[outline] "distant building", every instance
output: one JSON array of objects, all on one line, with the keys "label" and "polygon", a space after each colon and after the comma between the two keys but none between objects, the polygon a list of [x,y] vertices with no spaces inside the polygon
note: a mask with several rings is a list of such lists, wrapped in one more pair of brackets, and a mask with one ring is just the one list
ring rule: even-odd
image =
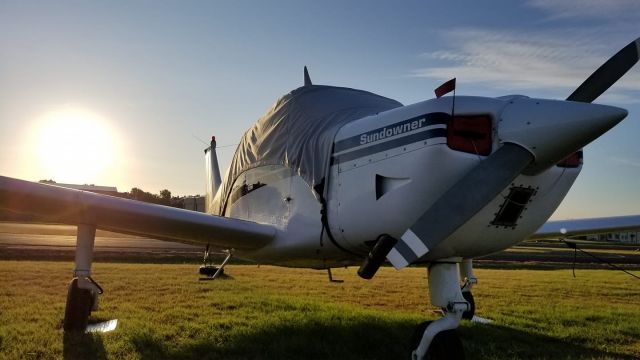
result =
[{"label": "distant building", "polygon": [[205,212],[205,197],[203,196],[189,196],[184,198],[184,203],[183,208],[189,210],[203,212]]},{"label": "distant building", "polygon": [[52,185],[73,189],[92,192],[107,195],[116,196],[119,194],[116,187],[108,186],[97,186],[92,184],[90,185],[85,184],[83,185],[71,184],[55,183]]},{"label": "distant building", "polygon": [[617,242],[628,244],[640,244],[640,232],[623,232],[619,233],[610,233],[606,234],[594,235],[587,236],[587,239],[590,240],[604,241]]}]

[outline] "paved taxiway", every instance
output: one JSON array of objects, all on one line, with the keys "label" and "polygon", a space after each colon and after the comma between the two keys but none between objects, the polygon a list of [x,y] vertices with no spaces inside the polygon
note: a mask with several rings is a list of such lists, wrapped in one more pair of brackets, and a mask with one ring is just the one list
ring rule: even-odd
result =
[{"label": "paved taxiway", "polygon": [[[125,237],[97,236],[95,242],[95,251],[102,251],[125,250],[132,251],[167,250],[165,251],[180,250],[188,251],[193,250],[201,250],[202,247],[145,238],[135,237],[123,238]],[[25,249],[54,249],[63,250],[75,247],[76,240],[75,236],[62,235],[18,234],[0,233],[0,248]]]},{"label": "paved taxiway", "polygon": [[[72,256],[75,249],[76,239],[74,226],[60,225],[0,223],[0,258],[10,258],[19,254],[18,258],[24,258],[32,255],[36,258],[47,257],[67,257]],[[98,257],[109,254],[113,255],[124,254],[131,256],[135,255],[180,256],[193,256],[197,258],[202,256],[203,246],[196,246],[153,239],[119,234],[103,231],[97,231],[94,248]]]},{"label": "paved taxiway", "polygon": [[[66,225],[24,224],[0,222],[0,259],[73,259],[75,247],[75,227]],[[202,257],[204,246],[197,246],[113,233],[99,230],[96,235],[95,246],[95,260],[132,260],[161,258],[166,260],[172,258],[190,261],[199,261]],[[517,246],[509,250],[481,258],[480,261],[501,262],[535,263],[539,262],[554,263],[572,263],[574,259],[573,251],[563,246],[534,248],[529,246]],[[613,252],[594,252],[602,259],[612,263],[640,266],[640,249],[633,251],[626,251],[622,254]],[[579,252],[575,260],[579,263],[599,263],[595,259]]]}]

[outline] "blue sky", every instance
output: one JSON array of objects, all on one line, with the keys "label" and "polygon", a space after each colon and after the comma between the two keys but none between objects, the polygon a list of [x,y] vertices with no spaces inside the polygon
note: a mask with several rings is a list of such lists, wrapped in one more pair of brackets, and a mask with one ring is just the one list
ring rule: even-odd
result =
[{"label": "blue sky", "polygon": [[[273,2],[223,1],[128,1],[116,2],[80,1],[0,1],[0,174],[31,180],[52,178],[60,182],[75,182],[117,186],[121,191],[137,186],[153,193],[168,187],[174,194],[202,194],[204,186],[203,144],[196,138],[207,139],[215,133],[220,145],[233,144],[277,98],[302,84],[302,66],[308,65],[314,83],[360,88],[390,97],[407,104],[431,98],[435,87],[450,77],[458,78],[458,94],[497,96],[516,93],[535,97],[564,98],[611,55],[640,35],[640,2],[633,0],[533,0],[527,1],[459,2],[281,1]],[[579,179],[555,217],[564,218],[640,213],[640,150],[636,139],[640,133],[640,65],[596,101],[626,108],[631,112],[623,123],[585,149],[585,167]],[[108,129],[115,157],[103,173],[92,177],[69,176],[46,168],[34,150],[42,141],[36,135],[44,115],[63,109],[79,109],[96,115]],[[222,168],[227,169],[234,147],[218,149]]]}]

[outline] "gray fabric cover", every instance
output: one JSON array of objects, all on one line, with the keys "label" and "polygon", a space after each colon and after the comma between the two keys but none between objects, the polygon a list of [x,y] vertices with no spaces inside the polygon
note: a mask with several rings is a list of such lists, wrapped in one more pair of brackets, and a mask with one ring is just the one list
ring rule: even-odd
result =
[{"label": "gray fabric cover", "polygon": [[400,102],[365,91],[347,88],[317,85],[311,85],[298,88],[278,99],[269,111],[259,119],[253,127],[246,131],[238,146],[222,189],[220,207],[220,212],[224,211],[233,182],[243,171],[260,166],[281,164],[289,167],[298,174],[312,187],[319,183],[328,171],[333,141],[339,128],[351,121],[401,106]]}]

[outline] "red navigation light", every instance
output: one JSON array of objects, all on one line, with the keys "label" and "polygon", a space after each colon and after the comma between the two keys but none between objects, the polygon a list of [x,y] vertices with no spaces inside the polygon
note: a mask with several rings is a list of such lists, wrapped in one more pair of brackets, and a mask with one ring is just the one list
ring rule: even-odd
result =
[{"label": "red navigation light", "polygon": [[580,150],[570,155],[561,161],[557,164],[558,167],[567,168],[576,168],[582,165],[583,163],[583,152],[584,151]]},{"label": "red navigation light", "polygon": [[464,116],[456,116],[449,122],[447,130],[447,145],[454,150],[470,153],[486,156],[490,154],[492,149],[492,123],[491,118],[487,115],[466,115]]}]

